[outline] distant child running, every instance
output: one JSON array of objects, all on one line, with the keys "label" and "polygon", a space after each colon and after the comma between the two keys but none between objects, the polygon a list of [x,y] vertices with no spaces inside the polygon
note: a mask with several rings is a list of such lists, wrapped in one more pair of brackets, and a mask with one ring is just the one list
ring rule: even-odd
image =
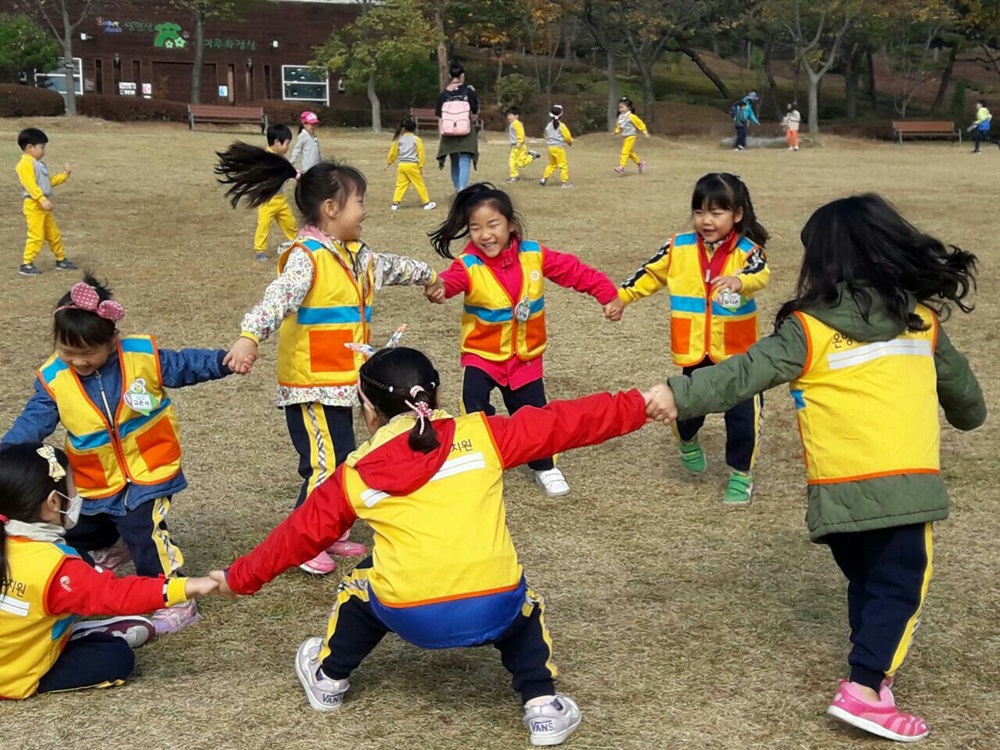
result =
[{"label": "distant child running", "polygon": [[520,180],[520,170],[529,165],[541,156],[539,152],[532,150],[528,150],[525,144],[525,133],[523,124],[520,120],[520,110],[516,107],[509,107],[506,113],[508,124],[508,134],[510,146],[509,163],[509,174],[507,182],[516,182]]},{"label": "distant child running", "polygon": [[18,271],[19,275],[36,276],[43,272],[33,263],[44,243],[48,243],[56,260],[55,268],[59,270],[74,270],[78,267],[66,257],[62,236],[55,221],[51,199],[53,188],[67,182],[73,169],[68,164],[63,172],[50,176],[48,168],[43,161],[48,141],[46,134],[38,128],[25,128],[18,134],[18,145],[23,154],[15,168],[22,191],[23,203],[22,208],[27,226],[27,237],[21,264]]},{"label": "distant child running", "polygon": [[[673,360],[687,374],[745,352],[758,338],[757,304],[752,297],[767,285],[770,275],[764,249],[769,234],[757,220],[747,186],[734,174],[711,173],[701,178],[695,186],[691,206],[695,232],[676,234],[620,289],[618,298],[605,307],[606,316],[615,321],[620,318],[624,306],[667,288],[671,307],[670,331]],[[734,405],[726,411],[726,462],[731,472],[722,502],[733,508],[750,504],[753,488],[752,470],[758,456],[762,419],[762,398],[758,395]],[[674,429],[679,439],[682,464],[692,475],[706,472],[706,458],[697,437],[705,418],[701,417],[677,421]]]},{"label": "distant child running", "polygon": [[[524,237],[523,225],[506,193],[485,182],[469,186],[455,197],[447,219],[430,237],[437,254],[452,259],[451,243],[466,236],[470,239],[459,256],[441,276],[444,286],[442,298],[464,295],[461,335],[461,363],[464,369],[462,400],[464,413],[478,412],[495,413],[490,401],[492,391],[498,388],[510,414],[526,406],[545,406],[542,357],[547,345],[545,313],[545,279],[594,297],[602,306],[618,297],[613,281],[570,254],[557,252]],[[567,495],[571,489],[550,455],[534,458],[528,465],[549,497]]]},{"label": "distant child running", "polygon": [[648,140],[650,136],[645,124],[635,113],[635,107],[630,97],[623,97],[618,104],[619,115],[616,124],[615,135],[620,134],[624,137],[619,163],[614,172],[624,176],[627,164],[629,160],[637,164],[639,174],[643,174],[646,164],[636,153],[634,147],[637,136],[640,131]]},{"label": "distant child running", "polygon": [[552,105],[549,115],[550,120],[546,126],[544,132],[548,149],[548,164],[539,183],[544,186],[558,167],[563,188],[568,188],[572,187],[569,181],[569,172],[566,149],[572,145],[573,139],[568,127],[561,120],[564,111],[561,105]]},{"label": "distant child running", "polygon": [[393,143],[388,154],[386,169],[394,163],[398,161],[397,180],[391,209],[396,212],[411,183],[415,189],[424,210],[433,210],[437,204],[431,201],[422,176],[422,171],[425,164],[425,152],[422,140],[415,133],[417,126],[415,121],[411,116],[402,120],[393,137]]},{"label": "distant child running", "polygon": [[[179,576],[185,557],[173,541],[166,521],[174,496],[188,485],[181,468],[182,451],[176,415],[167,388],[178,388],[225,377],[232,372],[224,363],[225,350],[198,349],[162,350],[151,335],[121,335],[116,324],[125,315],[122,306],[112,299],[111,290],[88,275],[57,302],[53,324],[55,352],[37,371],[34,394],[1,442],[5,444],[40,443],[61,424],[67,431],[65,446],[77,490],[83,498],[80,520],[67,534],[67,543],[81,552],[94,552],[94,561],[112,570],[131,558],[139,576]],[[194,602],[172,602],[159,606],[152,616],[157,634],[174,633],[201,620]]]},{"label": "distant child running", "polygon": [[[0,452],[0,699],[24,699],[36,694],[120,685],[131,675],[136,661],[132,651],[154,637],[154,624],[142,617],[131,616],[186,602],[217,590],[219,583],[209,578],[116,577],[113,572],[92,568],[66,540],[66,532],[77,526],[83,501],[77,491],[67,455],[52,447],[35,443],[5,447]],[[119,615],[107,620],[77,622],[78,618],[93,615]]]},{"label": "distant child running", "polygon": [[319,117],[313,111],[302,111],[300,118],[300,126],[298,135],[289,160],[293,164],[298,164],[299,173],[304,173],[323,160],[318,137],[316,131],[319,124]]},{"label": "distant child running", "polygon": [[985,99],[978,99],[977,104],[976,119],[967,130],[973,133],[974,145],[974,150],[970,153],[981,153],[980,147],[982,142],[992,143],[996,145],[1000,148],[1000,141],[991,135],[991,131],[992,113],[987,109]]},{"label": "distant child running", "polygon": [[775,333],[720,365],[669,380],[669,388],[656,389],[669,414],[672,400],[683,420],[726,409],[769,388],[788,382],[797,412],[807,477],[807,522],[812,540],[827,545],[848,582],[847,603],[850,629],[849,680],[841,680],[828,711],[833,717],[879,736],[903,742],[917,741],[929,733],[923,718],[898,711],[891,688],[919,624],[933,569],[932,524],[948,517],[948,498],[940,470],[939,403],[950,425],[968,431],[984,424],[986,408],[981,389],[964,356],[955,349],[938,322],[952,302],[965,313],[972,310],[963,300],[974,287],[975,255],[945,245],[911,225],[880,196],[870,194],[837,200],[815,211],[800,234],[805,251],[795,297],[777,313]]},{"label": "distant child running", "polygon": [[[257,208],[257,226],[254,239],[256,260],[261,261],[267,260],[268,241],[271,222],[274,221],[288,240],[294,239],[297,234],[296,222],[286,198],[282,192],[278,192],[272,199]],[[288,153],[292,137],[291,131],[285,124],[269,126],[267,132],[268,152],[283,156]]]},{"label": "distant child running", "polygon": [[[298,472],[303,480],[296,504],[301,505],[311,490],[328,478],[356,447],[353,423],[358,368],[363,356],[345,347],[344,343],[369,344],[372,310],[375,292],[388,285],[420,285],[429,294],[443,293],[443,286],[430,266],[403,256],[374,252],[359,239],[367,212],[364,204],[367,182],[359,170],[322,161],[296,179],[295,202],[305,221],[294,243],[286,247],[279,260],[279,276],[266,288],[263,300],[243,317],[241,334],[228,353],[226,362],[240,372],[248,372],[257,358],[259,344],[281,328],[278,344],[276,405],[284,411],[291,441],[299,457]],[[216,170],[234,206],[244,199],[251,207],[270,200],[287,180],[297,178],[295,168],[283,157],[237,142],[219,156]],[[335,563],[326,550],[319,550],[314,559],[301,565],[305,572],[320,575],[334,571]],[[336,556],[364,555],[365,546],[349,541],[346,528],[342,537],[328,547]]]},{"label": "distant child running", "polygon": [[641,429],[647,418],[646,395],[636,390],[615,394],[602,393],[519,412],[508,418],[476,413],[454,417],[439,408],[440,376],[426,356],[413,348],[379,350],[360,370],[358,394],[371,438],[253,551],[235,561],[227,572],[212,571],[223,595],[252,594],[286,570],[322,550],[360,518],[373,527],[375,542],[373,554],[340,582],[326,636],[306,639],[298,649],[295,670],[314,711],[333,712],[341,706],[354,672],[388,632],[422,648],[433,649],[494,645],[523,703],[523,720],[533,746],[561,745],[580,725],[582,717],[576,701],[556,691],[551,639],[545,620],[545,600],[528,585],[507,526],[503,492],[504,470],[556,452],[598,443]]},{"label": "distant child running", "polygon": [[799,151],[799,132],[801,121],[801,115],[793,101],[787,104],[786,114],[782,120],[782,127],[785,133],[788,146],[788,150]]}]

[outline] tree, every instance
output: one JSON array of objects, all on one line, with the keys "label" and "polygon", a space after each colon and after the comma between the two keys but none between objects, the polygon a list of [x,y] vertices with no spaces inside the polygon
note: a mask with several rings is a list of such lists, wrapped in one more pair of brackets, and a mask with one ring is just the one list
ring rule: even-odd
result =
[{"label": "tree", "polygon": [[34,70],[49,71],[56,65],[59,57],[59,43],[27,16],[15,16],[0,14],[0,81],[16,83],[21,75]]},{"label": "tree", "polygon": [[200,103],[202,73],[204,61],[204,34],[205,24],[211,20],[231,19],[239,17],[256,0],[170,0],[170,5],[190,14],[194,22],[195,28],[194,39],[192,43],[194,47],[194,60],[191,81],[190,103],[195,104]]},{"label": "tree", "polygon": [[[538,88],[546,93],[550,105],[552,91],[562,74],[567,53],[571,50],[579,32],[580,22],[576,17],[566,11],[565,5],[551,0],[526,0],[525,35],[527,43],[531,51]],[[545,77],[543,82],[542,67],[542,60],[544,60]]]},{"label": "tree", "polygon": [[333,34],[323,46],[316,49],[312,64],[332,72],[337,71],[346,73],[349,83],[364,81],[372,112],[372,131],[381,132],[381,102],[377,89],[378,78],[388,67],[397,67],[418,59],[426,59],[438,45],[439,37],[411,0],[401,0],[393,5],[375,5],[373,0],[362,0],[362,13],[355,21]]},{"label": "tree", "polygon": [[23,7],[35,9],[52,31],[59,43],[65,76],[66,86],[65,102],[67,115],[73,116],[77,114],[75,85],[74,80],[75,67],[73,61],[73,40],[77,30],[94,8],[96,0],[24,0]]},{"label": "tree", "polygon": [[622,25],[618,20],[617,3],[611,3],[600,0],[579,0],[575,5],[574,10],[581,20],[585,28],[599,48],[605,53],[608,95],[607,110],[607,126],[609,131],[614,130],[618,114],[617,109],[618,92],[615,59],[623,53],[625,43],[622,32]]},{"label": "tree", "polygon": [[[528,8],[523,0],[476,0],[472,2],[454,2],[450,8],[450,19],[453,28],[461,31],[454,36],[460,36],[470,42],[487,46],[491,51],[497,65],[496,84],[502,77],[507,51],[524,33]],[[499,106],[499,93],[496,101]]]},{"label": "tree", "polygon": [[900,116],[905,117],[913,97],[926,85],[943,74],[938,61],[941,35],[952,20],[950,9],[941,0],[893,0],[884,3],[877,15],[882,24],[881,40],[886,51],[891,75],[894,108]]}]

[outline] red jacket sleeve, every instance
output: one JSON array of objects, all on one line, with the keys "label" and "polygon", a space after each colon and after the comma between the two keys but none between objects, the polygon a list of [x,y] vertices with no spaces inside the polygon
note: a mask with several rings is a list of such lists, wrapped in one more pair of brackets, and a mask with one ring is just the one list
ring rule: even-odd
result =
[{"label": "red jacket sleeve", "polygon": [[343,465],[333,476],[318,486],[300,507],[294,511],[248,554],[237,559],[228,570],[227,581],[232,590],[239,594],[252,594],[286,570],[309,560],[327,548],[352,526],[357,517],[343,490]]},{"label": "red jacket sleeve", "polygon": [[446,298],[450,298],[459,294],[465,294],[468,290],[468,275],[461,261],[457,259],[444,271],[438,275],[444,285]]},{"label": "red jacket sleeve", "polygon": [[543,246],[543,272],[545,277],[560,285],[594,297],[600,304],[604,305],[618,297],[617,285],[606,275],[582,262],[575,255],[555,251]]},{"label": "red jacket sleeve", "polygon": [[157,578],[130,576],[119,578],[111,571],[99,571],[80,559],[75,557],[64,560],[49,585],[46,604],[51,614],[104,615],[137,615],[151,612],[166,606],[164,595],[165,578],[161,576]]},{"label": "red jacket sleeve", "polygon": [[616,394],[602,393],[571,400],[553,401],[543,408],[523,407],[510,417],[497,416],[489,417],[488,422],[505,468],[510,468],[535,460],[539,460],[570,449],[596,444],[637,430],[646,424],[645,400],[637,389]]}]

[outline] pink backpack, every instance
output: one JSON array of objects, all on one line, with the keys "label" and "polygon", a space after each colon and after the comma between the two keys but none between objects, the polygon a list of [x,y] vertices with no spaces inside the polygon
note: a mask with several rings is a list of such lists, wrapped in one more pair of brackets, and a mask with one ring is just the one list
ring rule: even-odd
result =
[{"label": "pink backpack", "polygon": [[441,109],[441,116],[439,120],[439,132],[446,136],[463,136],[471,133],[472,119],[470,103],[464,99],[453,99],[443,103]]}]

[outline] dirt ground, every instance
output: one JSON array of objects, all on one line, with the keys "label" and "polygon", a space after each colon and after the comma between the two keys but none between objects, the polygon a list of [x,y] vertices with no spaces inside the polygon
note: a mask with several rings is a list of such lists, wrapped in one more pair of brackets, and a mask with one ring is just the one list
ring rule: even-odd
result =
[{"label": "dirt ground", "polygon": [[[725,512],[720,503],[724,480],[722,418],[711,417],[703,433],[711,468],[701,482],[685,480],[669,430],[658,427],[562,458],[573,492],[562,500],[547,500],[524,469],[507,474],[508,520],[531,585],[546,596],[562,690],[580,701],[585,722],[567,746],[576,750],[662,748],[830,750],[887,746],[831,722],[823,713],[846,667],[847,635],[844,583],[826,548],[809,543],[804,525],[804,477],[791,400],[782,388],[767,395],[765,434],[754,505],[746,512]],[[528,745],[519,705],[494,648],[427,653],[389,636],[356,674],[343,709],[325,716],[310,710],[292,669],[300,640],[324,632],[338,577],[314,579],[293,570],[250,600],[203,600],[201,624],[142,649],[135,678],[122,688],[45,697],[0,706],[0,745],[6,750],[61,747],[241,750],[522,748]],[[764,329],[792,289],[800,260],[799,230],[813,209],[833,198],[871,189],[887,195],[917,225],[981,256],[977,311],[953,316],[946,330],[979,374],[991,411],[999,408],[996,216],[984,187],[996,182],[1000,153],[969,157],[967,148],[945,143],[869,144],[827,137],[795,154],[777,149],[732,153],[710,140],[656,138],[638,145],[650,165],[645,176],[614,177],[618,142],[606,134],[582,137],[569,153],[574,189],[540,188],[537,163],[511,191],[533,238],[578,256],[621,282],[673,232],[688,228],[690,188],[706,171],[735,171],[745,179],[771,239],[772,285],[759,296]],[[252,261],[253,213],[229,208],[212,174],[213,153],[238,136],[233,133],[188,132],[180,126],[53,120],[36,123],[50,134],[48,162],[53,171],[68,160],[76,170],[53,198],[71,259],[109,279],[127,310],[122,331],[156,334],[162,347],[227,347],[239,333],[241,316],[260,298],[275,266]],[[914,650],[896,682],[899,705],[923,714],[932,728],[926,749],[1000,748],[1000,700],[995,672],[1000,653],[996,590],[998,519],[996,421],[973,433],[943,432],[942,460],[952,499],[952,518],[937,527],[935,576]],[[297,490],[296,460],[280,412],[273,407],[275,344],[269,341],[253,375],[173,392],[183,434],[188,489],[176,498],[169,522],[193,573],[225,565],[254,546],[289,511]],[[621,325],[605,322],[596,301],[549,285],[546,388],[553,399],[650,384],[675,371],[668,354],[668,303],[665,293],[629,308]],[[17,276],[24,234],[15,177],[16,133],[29,122],[0,121],[7,170],[0,184],[0,242],[5,258],[0,276],[0,430],[6,431],[32,391],[33,370],[50,354],[50,311],[79,275],[55,272],[48,249],[39,257],[43,277]],[[321,130],[323,152],[359,166],[370,178],[365,238],[375,249],[413,255],[443,269],[424,236],[446,212],[422,213],[412,192],[398,214],[388,211],[395,174],[382,172],[389,136]],[[457,412],[459,305],[428,306],[418,289],[390,288],[377,297],[373,340],[381,344],[400,323],[410,325],[404,342],[426,350],[443,374],[445,404]],[[506,177],[506,138],[490,133],[474,177],[499,183]],[[451,183],[432,161],[425,171],[433,200],[447,204]],[[358,527],[354,537],[370,543],[370,531]]]}]

